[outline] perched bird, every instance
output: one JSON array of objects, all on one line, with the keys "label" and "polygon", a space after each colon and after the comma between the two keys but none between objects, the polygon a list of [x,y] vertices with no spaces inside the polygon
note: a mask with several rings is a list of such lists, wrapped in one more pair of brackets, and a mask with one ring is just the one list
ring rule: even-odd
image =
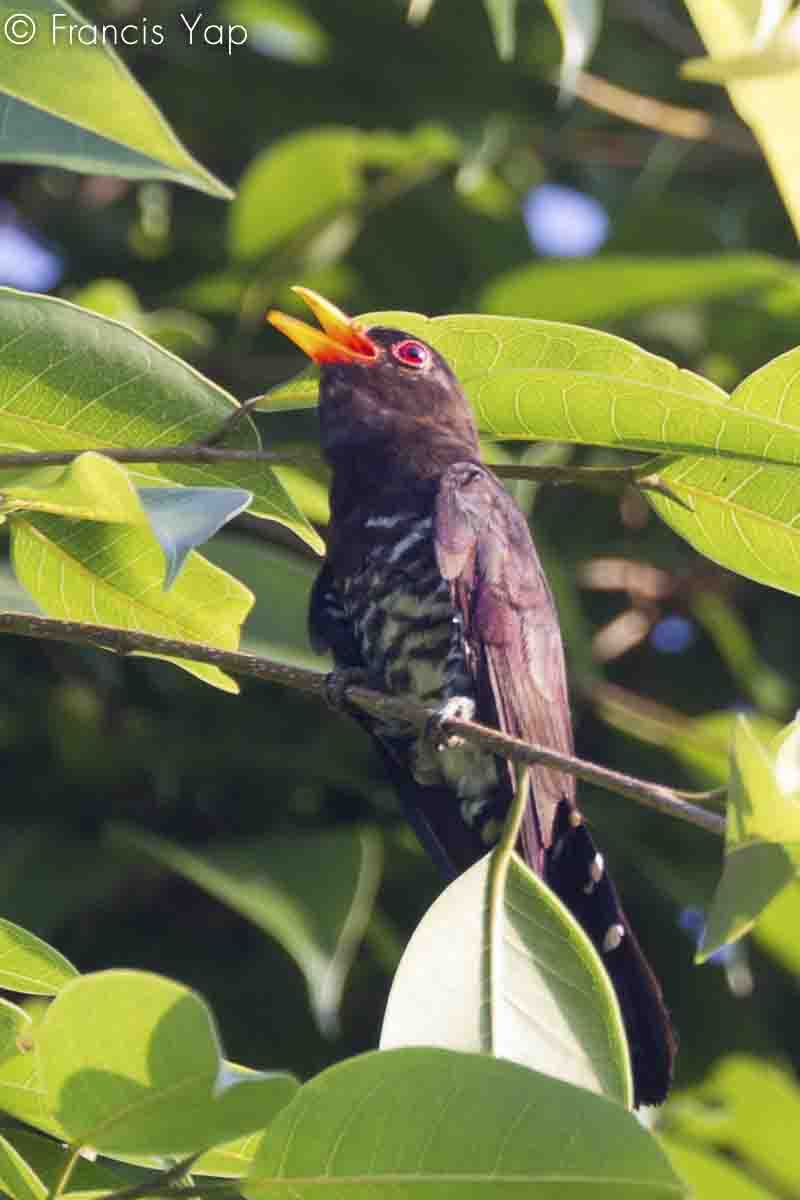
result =
[{"label": "perched bird", "polygon": [[[320,321],[321,329],[273,310],[268,319],[321,366],[320,417],[322,451],[332,469],[331,518],[326,559],[313,589],[310,611],[311,642],[332,652],[338,668],[360,671],[371,687],[437,707],[441,715],[472,718],[517,737],[570,754],[573,744],[562,642],[553,600],[522,512],[482,462],[472,411],[450,366],[428,343],[397,329],[361,326],[314,292],[296,288]],[[582,925],[602,957],[617,992],[631,1050],[636,1104],[662,1102],[671,1082],[675,1040],[658,981],[642,953],[575,802],[573,776],[537,764],[530,771],[532,799],[524,818],[519,850],[530,867],[551,886]],[[437,745],[429,736],[360,714],[383,754],[409,820],[426,848],[448,877],[454,877],[487,852],[497,839],[514,793],[514,765],[462,741]]]}]

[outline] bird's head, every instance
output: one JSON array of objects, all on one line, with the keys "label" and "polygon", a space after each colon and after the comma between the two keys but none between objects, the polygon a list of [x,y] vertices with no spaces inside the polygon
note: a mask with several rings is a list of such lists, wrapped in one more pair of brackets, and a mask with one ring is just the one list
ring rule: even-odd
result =
[{"label": "bird's head", "polygon": [[294,289],[311,308],[320,323],[321,329],[273,310],[267,319],[320,365],[320,422],[322,451],[334,466],[351,465],[354,456],[374,455],[376,467],[386,457],[394,462],[400,457],[423,473],[431,473],[449,462],[478,456],[477,434],[470,407],[452,370],[438,352],[415,335],[383,326],[364,327],[313,291],[299,287]]}]

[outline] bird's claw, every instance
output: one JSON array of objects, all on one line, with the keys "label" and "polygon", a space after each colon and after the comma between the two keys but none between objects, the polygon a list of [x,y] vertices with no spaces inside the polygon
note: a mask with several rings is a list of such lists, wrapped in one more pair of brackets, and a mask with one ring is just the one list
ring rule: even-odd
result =
[{"label": "bird's claw", "polygon": [[352,686],[366,686],[368,681],[367,672],[360,668],[344,668],[331,671],[325,677],[323,694],[326,704],[335,712],[350,712],[351,710],[346,698],[346,690]]},{"label": "bird's claw", "polygon": [[471,721],[474,717],[476,706],[471,698],[464,696],[456,696],[438,706],[426,723],[424,734],[425,740],[430,742],[437,752],[458,747],[463,744],[463,738],[455,734],[447,733],[444,728],[445,723],[451,720]]}]

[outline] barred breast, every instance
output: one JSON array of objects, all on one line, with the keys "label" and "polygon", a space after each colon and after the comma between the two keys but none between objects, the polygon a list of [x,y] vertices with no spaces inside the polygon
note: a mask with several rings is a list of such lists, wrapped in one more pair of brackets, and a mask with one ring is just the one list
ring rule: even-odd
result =
[{"label": "barred breast", "polygon": [[[360,567],[345,579],[340,588],[345,614],[351,625],[362,658],[376,684],[390,693],[440,707],[458,701],[466,715],[474,715],[475,698],[460,615],[455,610],[447,581],[442,576],[433,551],[433,516],[402,512],[390,515],[373,515],[364,521],[372,544]],[[379,725],[374,732],[397,751],[404,747],[414,779],[422,785],[448,784],[460,800],[463,819],[476,826],[494,800],[491,794],[499,782],[494,759],[465,744],[437,751],[429,742],[394,724]]]}]

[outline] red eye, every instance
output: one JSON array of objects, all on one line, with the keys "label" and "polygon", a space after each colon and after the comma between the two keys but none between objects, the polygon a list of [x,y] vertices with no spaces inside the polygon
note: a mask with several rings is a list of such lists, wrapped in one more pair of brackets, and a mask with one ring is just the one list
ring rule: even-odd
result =
[{"label": "red eye", "polygon": [[404,365],[417,368],[425,367],[430,360],[430,352],[424,344],[415,340],[408,339],[393,345],[391,349],[394,357]]}]

